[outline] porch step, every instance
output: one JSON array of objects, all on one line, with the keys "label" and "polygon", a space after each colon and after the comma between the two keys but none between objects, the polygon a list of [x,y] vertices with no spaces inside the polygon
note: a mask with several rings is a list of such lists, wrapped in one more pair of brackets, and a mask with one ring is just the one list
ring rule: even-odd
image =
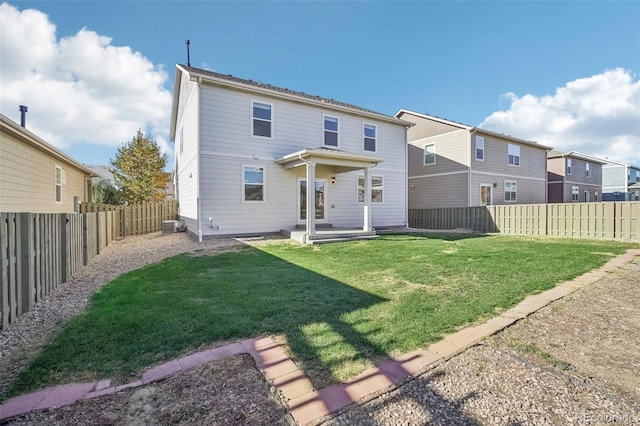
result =
[{"label": "porch step", "polygon": [[327,231],[323,231],[319,233],[309,236],[308,240],[324,240],[331,239],[352,238],[365,237],[376,236],[376,231],[371,231],[367,232],[361,231],[352,232],[346,231],[336,231],[335,232]]},{"label": "porch step", "polygon": [[366,235],[364,236],[358,236],[346,237],[334,238],[312,239],[308,241],[308,244],[313,245],[331,243],[346,242],[350,241],[363,240],[370,240],[379,238],[379,235]]},{"label": "porch step", "polygon": [[[306,241],[307,244],[318,244],[336,242],[340,242],[363,239],[370,239],[377,238],[376,231],[365,232],[361,230],[354,229],[334,228],[329,230],[317,230],[317,233]],[[294,229],[282,229],[281,234],[286,237],[292,239],[301,243],[305,243],[305,231]]]},{"label": "porch step", "polygon": [[[316,229],[322,229],[331,228],[333,227],[332,224],[328,223],[316,223],[315,226]],[[295,228],[301,230],[306,230],[306,224],[296,224]]]}]

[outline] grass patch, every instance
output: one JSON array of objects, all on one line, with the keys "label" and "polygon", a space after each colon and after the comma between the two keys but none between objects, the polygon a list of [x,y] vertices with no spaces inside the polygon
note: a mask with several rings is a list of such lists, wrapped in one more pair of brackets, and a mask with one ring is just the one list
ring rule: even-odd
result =
[{"label": "grass patch", "polygon": [[558,369],[563,370],[575,370],[575,368],[569,363],[558,359],[552,355],[546,352],[539,348],[536,344],[532,343],[519,343],[515,346],[517,350],[522,352],[534,355],[545,361],[549,364]]},{"label": "grass patch", "polygon": [[536,293],[595,268],[634,245],[602,241],[429,233],[388,235],[377,240],[315,246],[304,246],[288,243],[266,245],[259,248],[245,246],[241,249],[212,256],[180,255],[121,276],[94,294],[86,311],[71,321],[52,343],[46,347],[12,385],[5,397],[58,383],[101,378],[125,378],[143,368],[165,361],[202,345],[265,334],[285,334],[293,357],[300,362],[317,385],[322,386],[351,378],[367,366],[389,355],[406,352],[437,340],[444,334],[513,306],[529,294]]}]

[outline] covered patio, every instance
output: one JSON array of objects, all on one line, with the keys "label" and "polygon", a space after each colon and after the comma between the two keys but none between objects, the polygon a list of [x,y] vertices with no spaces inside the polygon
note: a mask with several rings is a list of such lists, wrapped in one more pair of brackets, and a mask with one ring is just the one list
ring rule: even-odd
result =
[{"label": "covered patio", "polygon": [[374,238],[376,234],[372,226],[372,213],[371,209],[372,193],[370,169],[383,161],[381,158],[377,157],[322,147],[314,149],[305,149],[288,154],[275,160],[276,163],[282,165],[284,169],[289,170],[305,167],[306,183],[316,181],[316,167],[321,166],[331,167],[335,174],[339,174],[354,171],[362,170],[364,175],[364,198],[362,216],[363,220],[361,228],[355,229],[346,229],[318,228],[316,221],[316,192],[315,184],[306,184],[306,213],[304,231],[289,230],[290,237],[307,244],[313,244],[325,240],[342,241],[349,239]]}]

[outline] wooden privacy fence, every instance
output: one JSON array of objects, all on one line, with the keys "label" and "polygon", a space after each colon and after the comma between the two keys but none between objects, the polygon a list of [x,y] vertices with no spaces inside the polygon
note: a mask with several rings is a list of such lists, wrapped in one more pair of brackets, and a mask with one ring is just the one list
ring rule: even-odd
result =
[{"label": "wooden privacy fence", "polygon": [[162,230],[162,222],[165,220],[173,220],[177,219],[178,209],[178,200],[172,200],[170,201],[143,203],[124,206],[118,206],[83,202],[80,206],[80,213],[114,211],[114,220],[111,232],[118,238],[128,236],[145,234]]},{"label": "wooden privacy fence", "polygon": [[60,284],[66,281],[98,254],[113,240],[114,236],[111,230],[114,215],[111,211],[98,213],[74,214],[0,213],[0,329],[5,329],[22,314],[30,310],[34,305],[48,295]]},{"label": "wooden privacy fence", "polygon": [[52,292],[57,286],[66,281],[93,258],[99,254],[116,238],[160,231],[163,220],[176,219],[177,211],[177,200],[157,203],[147,203],[123,207],[86,203],[81,203],[81,214],[0,213],[0,330],[5,329],[19,317]]},{"label": "wooden privacy fence", "polygon": [[510,205],[451,208],[409,209],[409,226],[416,228],[442,230],[462,228],[482,232],[496,232],[508,234],[537,235],[544,235],[566,237],[618,239],[640,241],[640,202],[616,202],[548,204]]}]

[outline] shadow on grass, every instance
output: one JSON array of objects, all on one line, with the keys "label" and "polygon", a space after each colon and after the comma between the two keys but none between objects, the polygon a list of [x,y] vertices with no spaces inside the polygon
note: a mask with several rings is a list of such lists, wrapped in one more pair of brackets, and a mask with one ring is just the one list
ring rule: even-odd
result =
[{"label": "shadow on grass", "polygon": [[431,232],[387,232],[381,233],[381,235],[398,237],[403,240],[409,241],[410,240],[433,240],[456,241],[468,239],[483,238],[488,236],[487,234],[470,232],[458,232],[435,231]]}]

